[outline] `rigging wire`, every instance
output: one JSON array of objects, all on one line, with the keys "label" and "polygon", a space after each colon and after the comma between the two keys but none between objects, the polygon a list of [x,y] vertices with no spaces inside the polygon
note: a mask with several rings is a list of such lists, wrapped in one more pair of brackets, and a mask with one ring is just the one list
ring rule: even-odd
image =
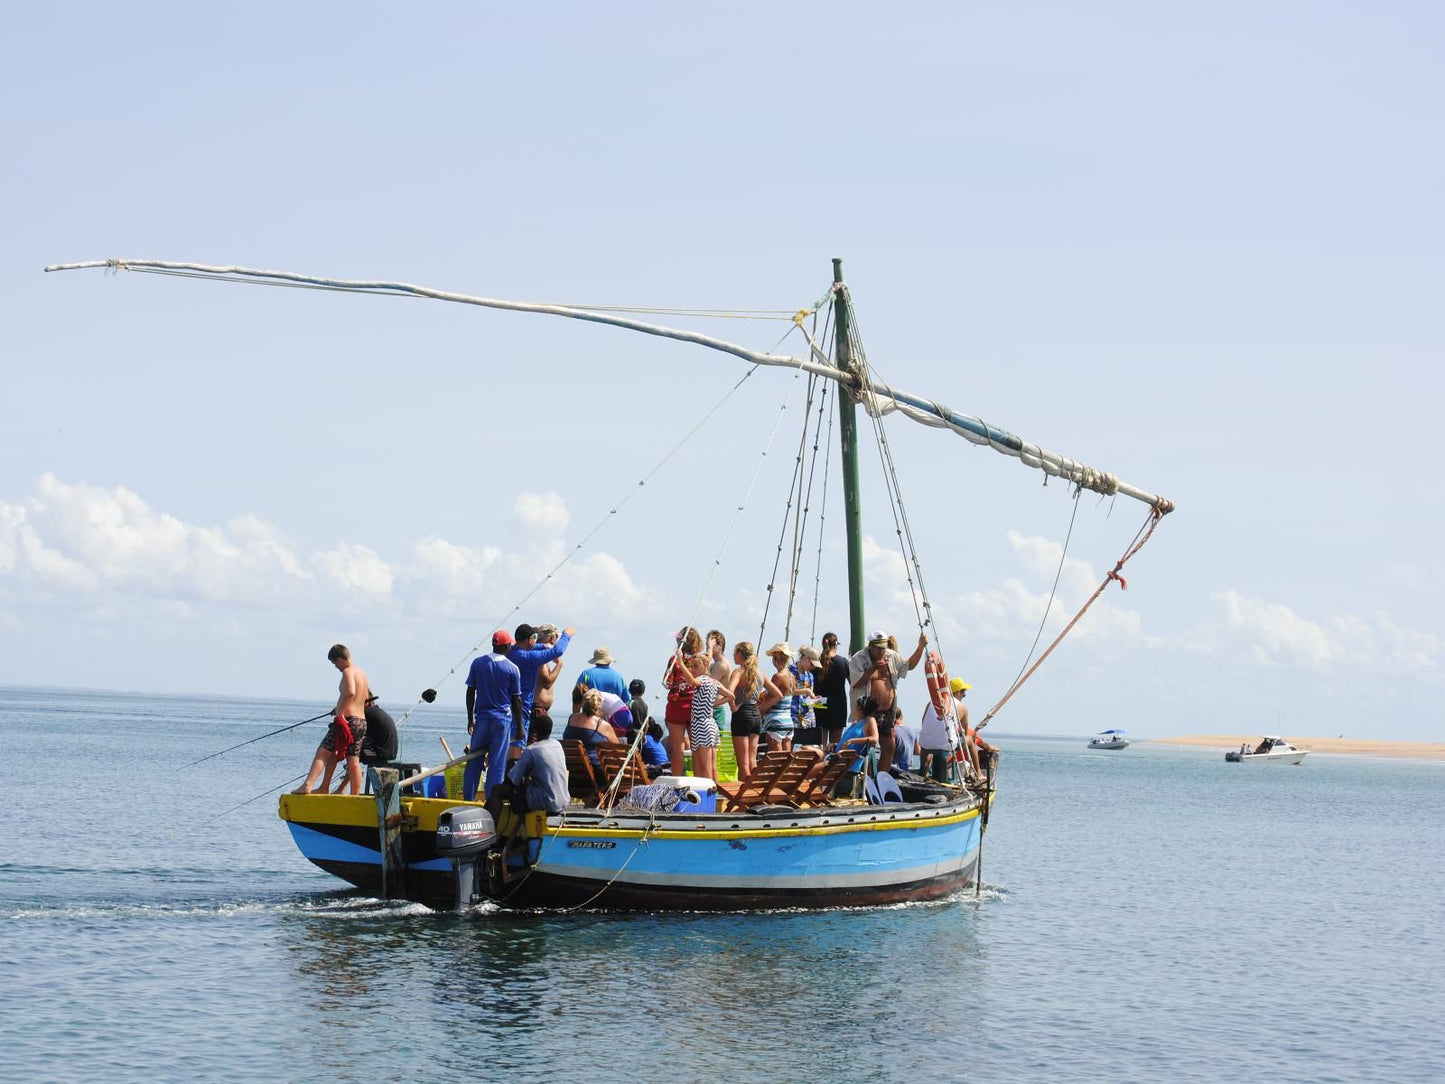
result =
[{"label": "rigging wire", "polygon": [[789,483],[787,500],[775,554],[775,562],[768,582],[758,637],[758,645],[761,650],[764,634],[778,575],[785,540],[789,524],[793,522],[794,492],[797,488],[801,502],[802,467],[808,424],[811,418],[811,408],[814,391],[814,382],[810,379],[808,387],[808,399],[804,409],[804,425],[794,463],[794,471]]},{"label": "rigging wire", "polygon": [[[831,457],[834,412],[827,412],[827,399],[831,392],[835,397],[840,393],[831,381],[824,389],[824,401],[820,406],[820,413],[827,413],[828,427],[825,449],[822,498],[818,522],[818,543],[815,564],[815,574],[810,632],[810,642],[817,643],[817,616],[821,587],[822,558]],[[824,315],[825,324],[824,345],[825,351],[831,348],[832,322]],[[814,331],[816,332],[819,315],[814,312]],[[828,311],[831,315],[831,295]]]},{"label": "rigging wire", "polygon": [[1069,547],[1079,504],[1079,498],[1082,490],[1076,486],[1070,520],[1059,563],[1048,600],[1036,635],[1023,663],[1010,688],[1016,685],[1031,661],[1042,635],[1056,595]]},{"label": "rigging wire", "polygon": [[1101,583],[1028,670],[1014,682],[1004,695],[984,716],[978,726],[982,726],[994,718],[1012,697],[1033,675],[1069,633],[1111,582],[1117,580],[1123,590],[1128,586],[1121,574],[1123,567],[1149,540],[1168,509],[1159,506],[1150,507],[1144,523],[1136,534],[1132,543],[1107,574]]},{"label": "rigging wire", "polygon": [[[812,419],[812,404],[816,391],[817,378],[810,374],[807,402],[804,412],[800,443],[795,470],[797,486],[797,502],[794,515],[794,535],[790,562],[788,599],[783,637],[785,641],[791,639],[791,623],[794,611],[800,567],[800,559],[807,517],[807,501],[811,495],[811,473],[808,477],[807,495],[805,497],[803,464],[809,429]],[[816,460],[816,437],[813,454]]]},{"label": "rigging wire", "polygon": [[[803,548],[817,474],[817,466],[819,445],[822,437],[823,419],[828,402],[829,384],[824,383],[821,391],[818,414],[814,424],[812,454],[809,462],[806,491],[799,514],[793,554],[788,616],[785,628],[785,640],[790,632],[796,594],[796,585],[801,572]],[[810,419],[805,417],[804,430],[805,438]],[[817,601],[815,585],[814,598],[814,615]],[[809,643],[816,637],[810,634]]]},{"label": "rigging wire", "polygon": [[[596,536],[603,528],[704,426],[757,370],[760,366],[754,365],[720,398],[626,494],[617,504],[601,517],[594,527],[499,620],[485,627],[491,629],[497,628],[514,615]],[[427,689],[432,693],[477,653],[490,636],[490,631],[480,640],[436,682]],[[398,729],[406,723],[422,702],[429,702],[424,695],[397,722]]]},{"label": "rigging wire", "polygon": [[868,412],[873,424],[897,535],[906,565],[911,565],[911,572],[905,571],[920,631],[932,626],[936,646],[942,655],[942,643],[924,582],[921,564],[902,495],[896,466],[884,426],[873,396],[873,368],[868,361],[861,339],[861,330],[845,286],[841,303],[848,305],[850,337],[860,363],[858,369],[867,401]]},{"label": "rigging wire", "polygon": [[[825,534],[826,514],[830,473],[833,421],[833,412],[828,412],[828,428],[824,446],[823,488],[818,519],[818,542],[815,563],[815,576],[813,596],[813,606],[810,627],[810,642],[817,642],[817,617],[821,588],[822,557]],[[825,389],[825,408],[827,394],[832,389]]]}]

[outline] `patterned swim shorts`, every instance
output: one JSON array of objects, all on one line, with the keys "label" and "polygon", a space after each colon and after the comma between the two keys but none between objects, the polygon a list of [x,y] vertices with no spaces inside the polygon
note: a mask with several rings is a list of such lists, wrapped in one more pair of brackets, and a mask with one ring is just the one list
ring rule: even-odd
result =
[{"label": "patterned swim shorts", "polygon": [[347,744],[345,732],[333,719],[321,744],[323,748],[329,748],[339,757],[359,756],[366,731],[366,723],[364,717],[346,716],[345,718],[351,732],[351,742]]}]

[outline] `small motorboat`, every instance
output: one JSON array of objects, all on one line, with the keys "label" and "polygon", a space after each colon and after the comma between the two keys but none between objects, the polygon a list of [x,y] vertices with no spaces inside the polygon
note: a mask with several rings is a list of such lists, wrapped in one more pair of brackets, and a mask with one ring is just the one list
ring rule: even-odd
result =
[{"label": "small motorboat", "polygon": [[1130,743],[1125,735],[1125,731],[1121,729],[1110,729],[1101,732],[1092,738],[1087,748],[1107,750],[1127,748]]},{"label": "small motorboat", "polygon": [[1233,750],[1225,753],[1225,760],[1231,762],[1251,762],[1296,765],[1301,763],[1309,751],[1300,749],[1277,736],[1264,736],[1258,745],[1242,744],[1239,750]]}]

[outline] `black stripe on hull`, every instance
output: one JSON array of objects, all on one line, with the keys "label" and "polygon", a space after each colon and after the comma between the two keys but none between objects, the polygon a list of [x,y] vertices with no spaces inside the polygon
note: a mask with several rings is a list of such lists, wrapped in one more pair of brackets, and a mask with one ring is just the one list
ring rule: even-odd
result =
[{"label": "black stripe on hull", "polygon": [[772,891],[752,889],[704,890],[695,886],[670,886],[616,882],[605,888],[607,881],[562,876],[535,871],[529,875],[516,874],[509,884],[501,886],[493,901],[501,906],[516,909],[552,909],[585,906],[597,910],[731,912],[782,909],[820,909],[884,905],[940,899],[972,884],[976,858],[959,871],[908,883],[877,886],[845,886],[811,889],[791,888]]},{"label": "black stripe on hull", "polygon": [[[454,875],[450,870],[444,871],[410,869],[406,871],[403,898],[437,910],[450,910],[454,908],[456,893]],[[382,897],[381,869],[380,864],[359,863],[319,859],[309,859],[313,864],[324,871],[376,897]]]}]

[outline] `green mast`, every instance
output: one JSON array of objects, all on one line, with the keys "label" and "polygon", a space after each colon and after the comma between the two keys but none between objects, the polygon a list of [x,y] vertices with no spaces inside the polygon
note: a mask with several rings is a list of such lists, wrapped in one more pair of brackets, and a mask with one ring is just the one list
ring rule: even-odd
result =
[{"label": "green mast", "polygon": [[833,258],[836,359],[838,367],[850,376],[849,387],[840,386],[838,397],[843,478],[845,526],[847,545],[850,627],[849,654],[862,650],[866,640],[863,592],[861,513],[856,417],[856,393],[861,387],[861,381],[853,359],[850,336],[849,299],[842,275],[841,258]]}]

